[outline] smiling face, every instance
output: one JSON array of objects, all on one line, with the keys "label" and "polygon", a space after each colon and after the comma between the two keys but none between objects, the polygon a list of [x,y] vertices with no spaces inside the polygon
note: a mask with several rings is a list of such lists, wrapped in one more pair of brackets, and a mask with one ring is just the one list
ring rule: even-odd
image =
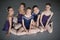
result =
[{"label": "smiling face", "polygon": [[19,9],[24,10],[25,9],[24,5],[20,5]]},{"label": "smiling face", "polygon": [[34,13],[39,13],[39,9],[36,7],[32,10],[34,10]]},{"label": "smiling face", "polygon": [[31,11],[32,13],[31,9],[27,9],[26,12],[27,15],[31,15]]},{"label": "smiling face", "polygon": [[13,8],[9,8],[8,11],[9,9],[8,13],[11,15],[15,14],[14,13],[14,12]]}]

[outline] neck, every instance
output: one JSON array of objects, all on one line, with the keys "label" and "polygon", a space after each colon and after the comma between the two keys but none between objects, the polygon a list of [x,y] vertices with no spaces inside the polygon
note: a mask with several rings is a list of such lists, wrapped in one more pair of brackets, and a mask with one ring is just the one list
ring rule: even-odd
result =
[{"label": "neck", "polygon": [[50,11],[52,10],[45,10],[49,12]]},{"label": "neck", "polygon": [[24,14],[25,13],[24,10],[20,10],[19,12],[20,14]]},{"label": "neck", "polygon": [[7,16],[12,17],[14,16],[9,14],[9,15]]},{"label": "neck", "polygon": [[27,16],[31,16],[31,14],[26,14]]},{"label": "neck", "polygon": [[38,12],[40,11],[36,12],[33,13],[37,14],[40,13]]},{"label": "neck", "polygon": [[38,14],[36,11],[35,14]]}]

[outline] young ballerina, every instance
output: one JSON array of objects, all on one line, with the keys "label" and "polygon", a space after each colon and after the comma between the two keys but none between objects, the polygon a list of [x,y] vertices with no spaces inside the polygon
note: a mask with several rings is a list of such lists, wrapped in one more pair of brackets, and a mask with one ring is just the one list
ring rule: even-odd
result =
[{"label": "young ballerina", "polygon": [[19,9],[18,19],[18,23],[20,23],[22,27],[22,17],[24,14],[25,16],[25,3],[21,3]]},{"label": "young ballerina", "polygon": [[40,13],[39,7],[36,5],[34,5],[32,9],[33,9],[33,11],[32,15],[34,18],[34,23],[33,24],[38,27],[39,25]]},{"label": "young ballerina", "polygon": [[21,3],[19,9],[18,19],[18,23],[21,23],[22,25],[22,16],[25,15],[25,3]]},{"label": "young ballerina", "polygon": [[28,32],[30,28],[31,20],[32,22],[33,16],[31,15],[31,11],[32,12],[30,7],[27,7],[26,12],[27,13],[23,16],[22,20],[23,26],[26,32]]},{"label": "young ballerina", "polygon": [[[17,24],[16,22],[15,26],[16,24],[15,29],[19,30],[22,26],[22,16],[25,15],[25,3],[21,3],[20,5],[18,14],[17,19]],[[19,26],[18,27],[18,25],[19,25]]]},{"label": "young ballerina", "polygon": [[9,36],[12,26],[13,28],[13,24],[12,20],[13,22],[13,17],[14,11],[12,7],[10,5],[7,9],[8,13],[8,16],[6,22],[4,26],[3,31],[6,31],[7,32],[7,36]]},{"label": "young ballerina", "polygon": [[51,19],[53,15],[53,12],[49,9],[51,9],[51,4],[50,3],[46,3],[46,7],[44,11],[43,11],[41,15],[40,22],[42,27],[41,28],[41,32],[46,31],[46,30],[50,33],[52,33],[53,29],[53,22],[51,22]]}]

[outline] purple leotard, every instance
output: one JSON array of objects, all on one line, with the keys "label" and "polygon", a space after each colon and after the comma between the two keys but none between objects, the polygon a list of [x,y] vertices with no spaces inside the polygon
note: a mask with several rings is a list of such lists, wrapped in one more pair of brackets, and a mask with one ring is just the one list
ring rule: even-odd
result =
[{"label": "purple leotard", "polygon": [[23,14],[18,14],[18,23],[21,23],[22,25],[22,18]]},{"label": "purple leotard", "polygon": [[45,26],[48,19],[49,19],[50,15],[49,16],[43,15],[42,20],[43,25]]},{"label": "purple leotard", "polygon": [[[6,20],[5,24],[4,25],[3,31],[8,31],[9,30],[9,26],[11,26],[9,25],[9,20]],[[13,18],[12,18],[12,21],[13,21]],[[12,22],[12,25],[13,25],[13,22]],[[12,27],[13,27],[13,26]]]}]

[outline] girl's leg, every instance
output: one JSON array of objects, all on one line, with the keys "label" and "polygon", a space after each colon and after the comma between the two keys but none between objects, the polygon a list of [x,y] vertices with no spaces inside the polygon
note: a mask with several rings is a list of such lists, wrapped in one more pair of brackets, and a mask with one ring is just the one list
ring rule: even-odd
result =
[{"label": "girl's leg", "polygon": [[20,32],[25,32],[24,28],[22,27],[17,31]]},{"label": "girl's leg", "polygon": [[32,23],[30,26],[30,29],[33,29],[34,27],[34,25]]},{"label": "girl's leg", "polygon": [[23,27],[22,27],[18,30],[17,35],[26,35],[27,34],[27,30],[26,32]]},{"label": "girl's leg", "polygon": [[14,30],[13,28],[11,31],[12,34],[20,36],[20,35],[24,35],[28,33],[25,32],[20,32],[22,31],[16,32],[15,28]]},{"label": "girl's leg", "polygon": [[29,30],[29,34],[34,34],[39,32],[41,31],[37,28],[33,29],[31,29]]},{"label": "girl's leg", "polygon": [[19,24],[15,24],[14,27],[16,29],[18,29],[23,25]]},{"label": "girl's leg", "polygon": [[7,37],[11,35],[10,34],[8,31],[6,34]]},{"label": "girl's leg", "polygon": [[19,35],[26,35],[28,33],[26,32],[19,32],[15,35],[21,36]]},{"label": "girl's leg", "polygon": [[12,34],[16,35],[17,33],[15,29],[13,28],[12,27],[11,34]]},{"label": "girl's leg", "polygon": [[32,26],[29,26],[34,28],[30,28],[29,33],[32,34],[36,33],[40,31],[38,28],[31,25]]},{"label": "girl's leg", "polygon": [[39,25],[40,32],[44,32],[44,27],[40,26]]},{"label": "girl's leg", "polygon": [[36,22],[35,22],[30,25],[30,29],[36,29],[37,27]]},{"label": "girl's leg", "polygon": [[51,24],[50,22],[48,26],[47,24],[47,29],[49,33],[52,33],[53,31],[53,22],[51,22]]}]

